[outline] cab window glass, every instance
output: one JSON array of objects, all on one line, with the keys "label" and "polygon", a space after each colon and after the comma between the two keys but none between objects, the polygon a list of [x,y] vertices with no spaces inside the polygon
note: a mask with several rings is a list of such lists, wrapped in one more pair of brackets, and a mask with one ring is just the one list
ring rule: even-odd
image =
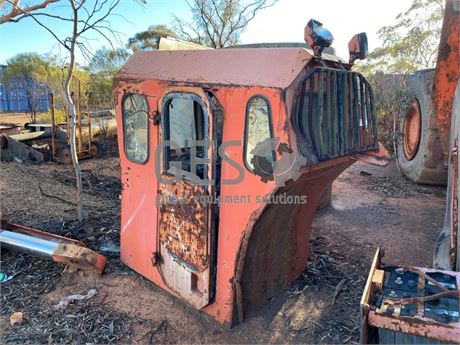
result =
[{"label": "cab window glass", "polygon": [[275,158],[271,143],[268,141],[272,137],[270,108],[266,99],[261,96],[254,96],[248,101],[246,113],[245,149],[244,155],[246,167],[251,171],[258,170],[267,170],[266,173],[270,173],[271,168]]},{"label": "cab window glass", "polygon": [[145,163],[148,158],[148,139],[149,135],[148,124],[148,105],[145,96],[138,94],[129,94],[124,97],[122,104],[122,111],[124,131],[124,147],[127,158],[131,161],[141,164]]},{"label": "cab window glass", "polygon": [[165,147],[165,166],[167,171],[173,167],[185,172],[193,173],[200,178],[204,178],[206,173],[204,164],[198,164],[195,171],[191,171],[191,159],[192,155],[198,158],[206,158],[206,151],[204,146],[196,145],[196,141],[201,141],[207,138],[205,131],[205,125],[204,110],[197,96],[190,94],[172,94],[170,99],[166,104],[165,139],[170,141],[175,148]]}]

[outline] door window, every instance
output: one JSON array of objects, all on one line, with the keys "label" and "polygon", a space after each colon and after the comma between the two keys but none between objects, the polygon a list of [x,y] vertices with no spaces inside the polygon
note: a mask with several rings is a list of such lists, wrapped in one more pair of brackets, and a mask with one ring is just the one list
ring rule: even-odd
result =
[{"label": "door window", "polygon": [[166,170],[176,169],[197,175],[201,179],[205,178],[206,174],[206,164],[196,164],[196,171],[192,171],[192,155],[199,159],[207,157],[207,147],[198,141],[206,140],[206,126],[204,112],[204,108],[199,97],[191,94],[174,94],[169,96],[165,106],[165,140],[170,142],[170,145],[165,147],[165,166]]},{"label": "door window", "polygon": [[122,103],[122,113],[124,137],[124,148],[126,157],[131,161],[136,163],[143,164],[147,161],[149,153],[148,144],[149,133],[148,124],[148,104],[145,96],[138,94],[128,94],[124,96]]}]

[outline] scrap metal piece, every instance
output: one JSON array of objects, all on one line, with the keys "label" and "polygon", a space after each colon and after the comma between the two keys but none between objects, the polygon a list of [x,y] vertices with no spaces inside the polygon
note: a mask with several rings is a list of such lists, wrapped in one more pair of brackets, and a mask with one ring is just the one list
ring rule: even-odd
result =
[{"label": "scrap metal piece", "polygon": [[460,285],[460,273],[456,272],[414,267],[403,267],[399,268],[392,266],[380,267],[380,255],[378,251],[375,256],[366,286],[361,301],[361,343],[460,343],[459,289]]},{"label": "scrap metal piece", "polygon": [[0,134],[12,135],[19,134],[20,132],[20,126],[15,124],[9,123],[0,123]]},{"label": "scrap metal piece", "polygon": [[68,271],[84,270],[91,271],[101,274],[106,266],[107,259],[102,255],[86,247],[83,242],[34,229],[15,224],[8,223],[2,220],[0,231],[0,242],[1,246],[47,258],[51,258],[56,262],[66,265]]},{"label": "scrap metal piece", "polygon": [[0,134],[0,154],[1,160],[6,161],[11,161],[16,160],[16,157],[22,161],[37,163],[44,162],[44,154],[28,146],[15,138],[20,135],[10,136],[4,134]]}]

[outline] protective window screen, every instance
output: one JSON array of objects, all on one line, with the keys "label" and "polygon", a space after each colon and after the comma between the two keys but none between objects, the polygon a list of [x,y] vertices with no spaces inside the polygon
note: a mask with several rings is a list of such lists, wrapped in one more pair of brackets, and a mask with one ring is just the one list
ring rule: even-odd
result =
[{"label": "protective window screen", "polygon": [[362,75],[353,71],[339,70],[323,67],[316,67],[310,71],[302,85],[298,101],[297,115],[294,119],[300,135],[300,145],[302,154],[312,162],[322,161],[373,150],[378,148],[375,104],[372,87]]},{"label": "protective window screen", "polygon": [[256,164],[258,166],[265,162],[269,167],[274,161],[274,152],[270,149],[271,145],[268,141],[271,137],[271,133],[270,110],[269,106],[264,98],[260,96],[255,96],[250,99],[247,106],[246,121],[245,150],[244,154],[246,166],[253,172]]},{"label": "protective window screen", "polygon": [[130,94],[124,97],[122,105],[122,111],[124,131],[124,141],[125,153],[128,159],[131,161],[142,164],[146,162],[148,157],[148,105],[145,96],[138,94]]}]

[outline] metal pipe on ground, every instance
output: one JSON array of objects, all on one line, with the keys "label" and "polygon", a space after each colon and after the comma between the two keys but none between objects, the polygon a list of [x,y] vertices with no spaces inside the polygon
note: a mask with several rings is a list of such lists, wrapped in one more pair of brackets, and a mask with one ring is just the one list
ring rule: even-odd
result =
[{"label": "metal pipe on ground", "polygon": [[1,245],[11,249],[15,249],[26,252],[33,255],[47,256],[52,257],[53,253],[56,249],[58,247],[59,243],[23,234],[5,230],[0,228],[0,241]]},{"label": "metal pipe on ground", "polygon": [[86,270],[101,274],[106,266],[107,259],[102,255],[88,248],[80,241],[68,238],[16,224],[12,224],[2,220],[0,231],[0,245],[7,248],[51,259],[66,266],[68,271]]}]

